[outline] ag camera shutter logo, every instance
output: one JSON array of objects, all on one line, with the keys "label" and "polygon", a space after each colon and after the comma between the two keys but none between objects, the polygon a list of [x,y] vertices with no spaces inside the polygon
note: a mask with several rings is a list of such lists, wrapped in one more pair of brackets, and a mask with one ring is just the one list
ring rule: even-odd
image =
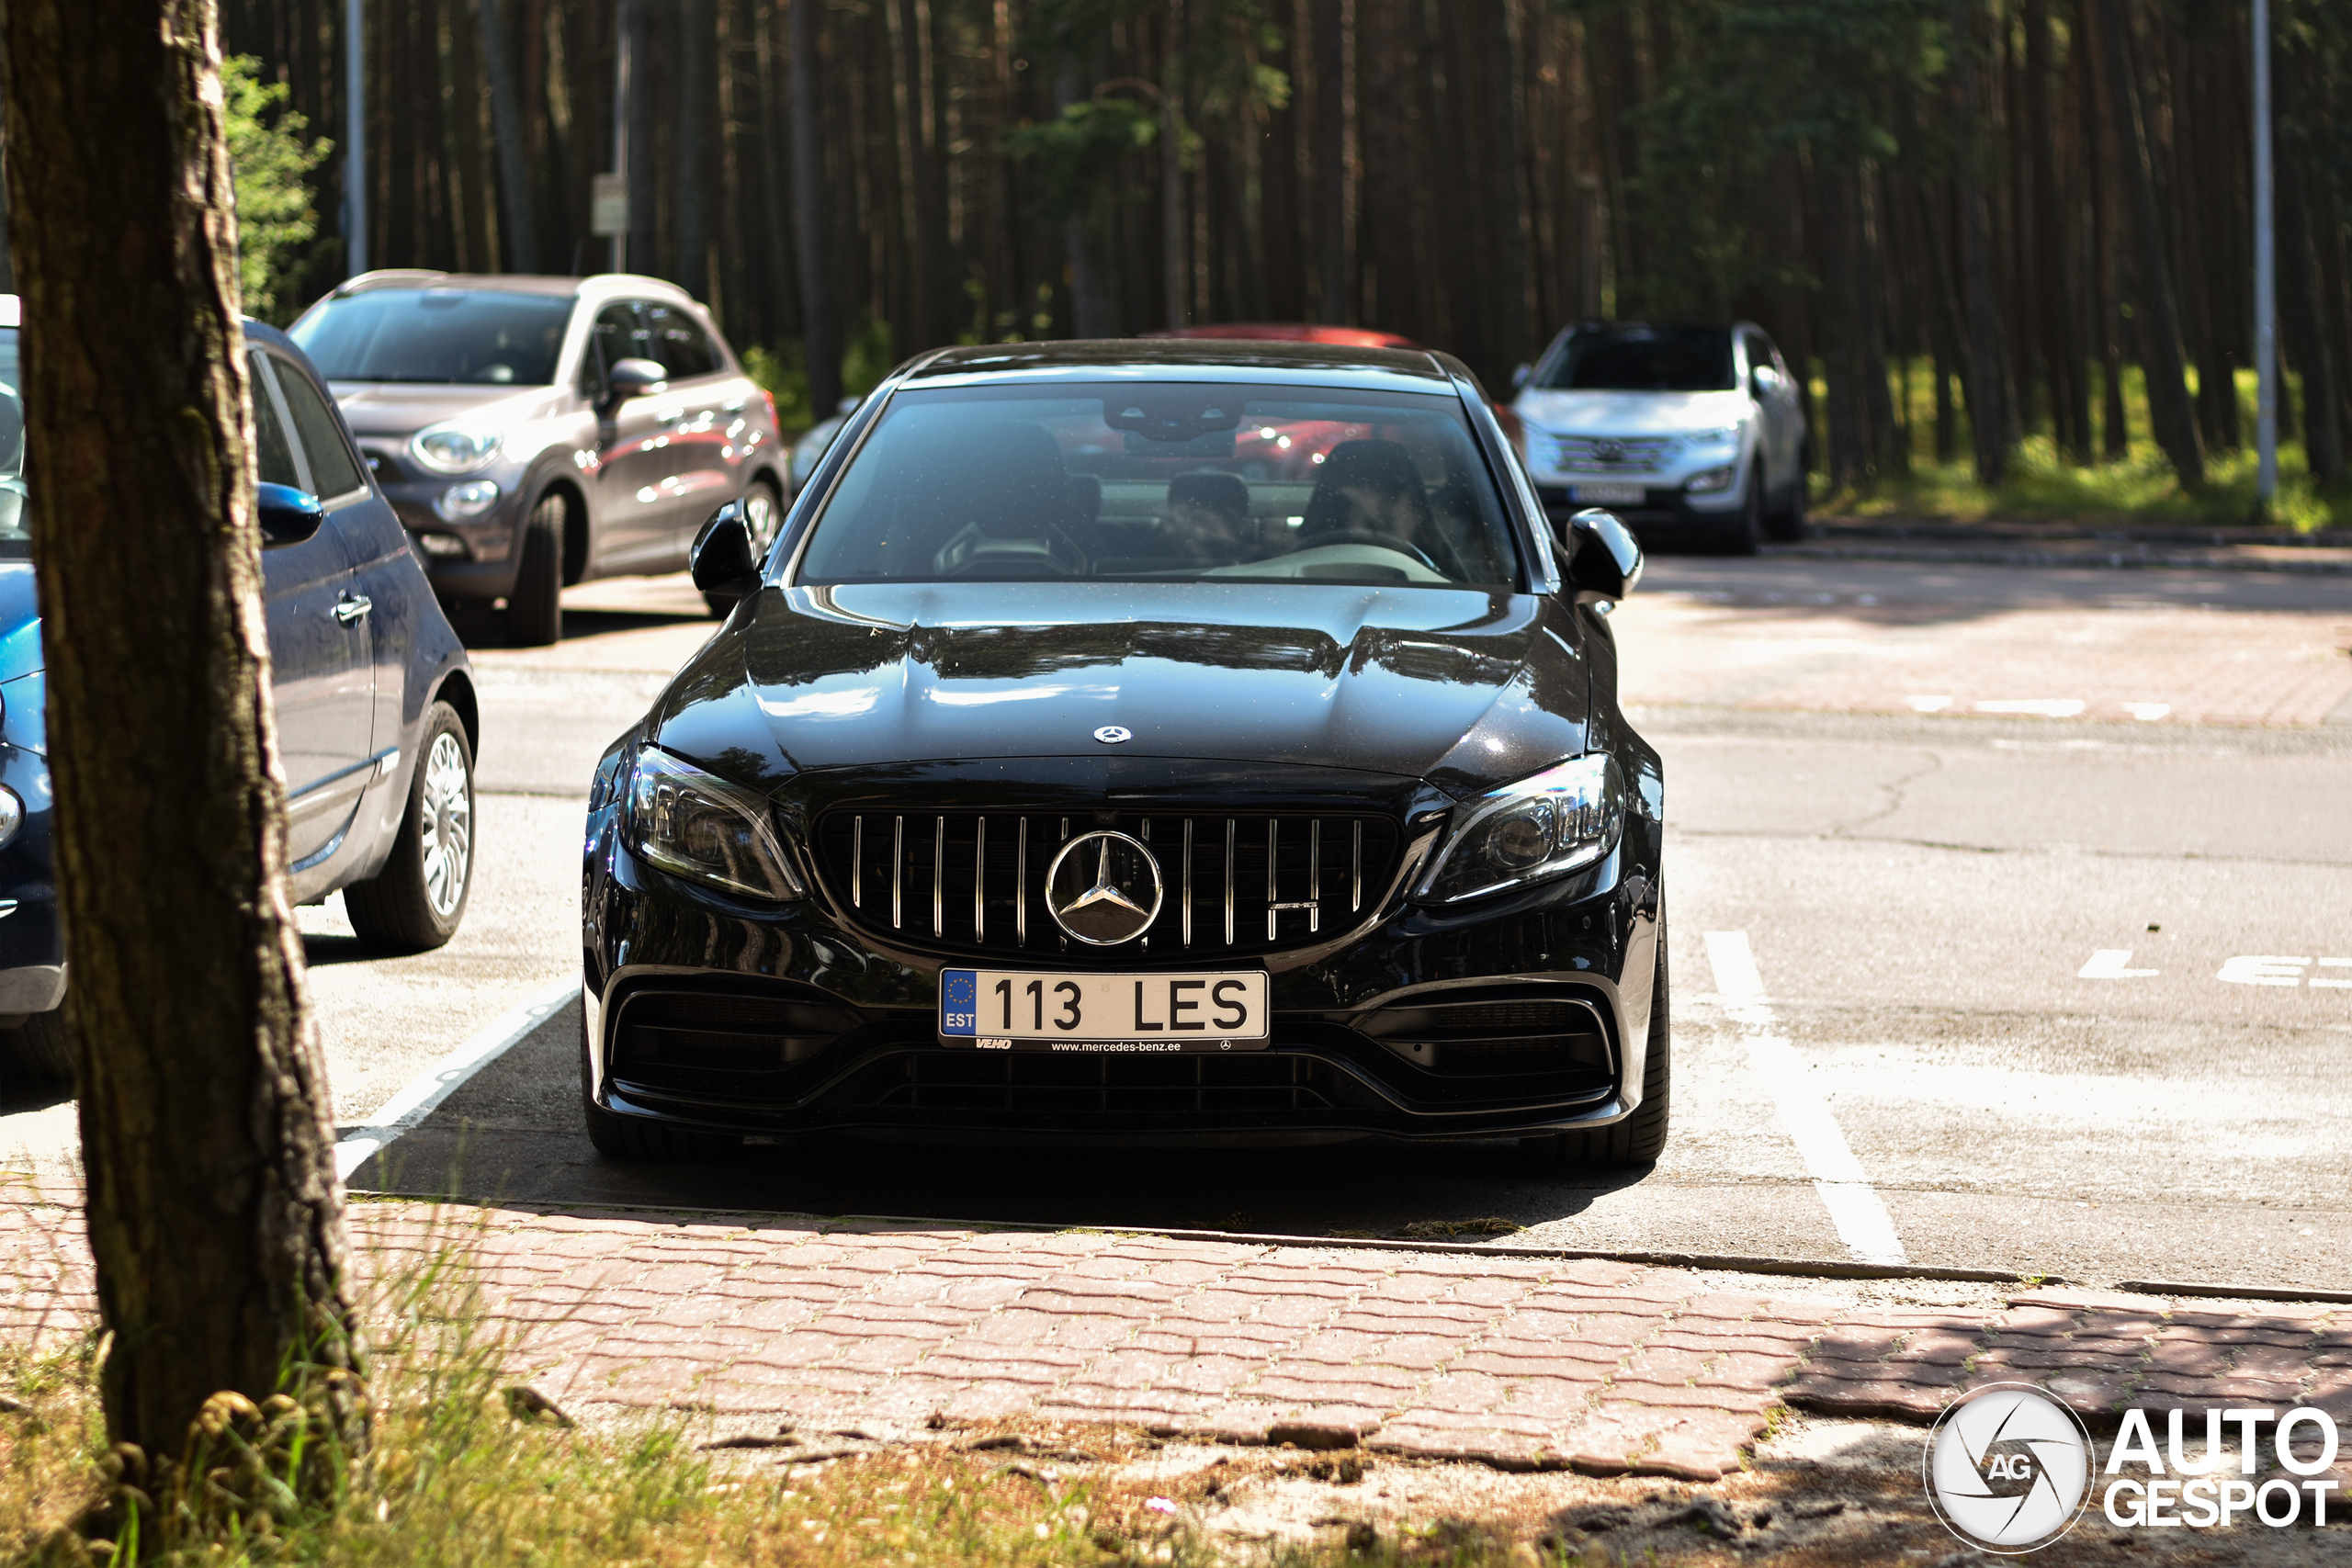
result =
[{"label": "ag camera shutter logo", "polygon": [[1961,1540],[1991,1553],[2018,1554],[2039,1550],[2064,1535],[2080,1517],[2088,1496],[2092,1450],[2087,1431],[2075,1414],[2030,1384],[1995,1382],[1972,1391],[1948,1406],[1928,1436],[1923,1456],[1923,1477],[1928,1497],[1940,1521]]}]

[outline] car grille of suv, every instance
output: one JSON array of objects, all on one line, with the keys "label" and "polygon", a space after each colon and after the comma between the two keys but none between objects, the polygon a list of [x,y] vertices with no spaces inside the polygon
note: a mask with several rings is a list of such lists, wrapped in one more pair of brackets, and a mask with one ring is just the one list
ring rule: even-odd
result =
[{"label": "car grille of suv", "polygon": [[1660,470],[1679,449],[1679,441],[1669,436],[1616,438],[1577,435],[1553,435],[1553,467],[1559,471],[1602,475],[1655,473]]},{"label": "car grille of suv", "polygon": [[1164,895],[1158,919],[1136,942],[1115,951],[1227,955],[1281,951],[1351,929],[1383,897],[1395,873],[1400,840],[1393,818],[1368,815],[1094,813],[834,811],[820,818],[816,832],[821,866],[831,890],[859,926],[889,939],[976,954],[1066,952],[1073,948],[1045,907],[1046,872],[1064,841],[1098,828],[1109,828],[1147,843],[1160,866]]}]

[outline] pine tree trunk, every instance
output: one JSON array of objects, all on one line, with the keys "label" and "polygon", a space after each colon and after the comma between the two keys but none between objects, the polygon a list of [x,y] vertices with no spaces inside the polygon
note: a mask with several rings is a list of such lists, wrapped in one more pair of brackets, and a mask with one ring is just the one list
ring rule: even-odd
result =
[{"label": "pine tree trunk", "polygon": [[682,0],[677,12],[677,92],[671,125],[674,175],[673,193],[677,253],[674,279],[698,300],[710,299],[710,231],[708,196],[717,65],[714,0]]},{"label": "pine tree trunk", "polygon": [[1814,162],[1820,276],[1822,280],[1821,348],[1824,364],[1828,421],[1826,472],[1834,488],[1845,488],[1862,483],[1870,475],[1871,445],[1860,339],[1863,320],[1856,302],[1861,285],[1860,212],[1856,168],[1817,149]]},{"label": "pine tree trunk", "polygon": [[524,113],[506,42],[502,0],[477,0],[483,61],[492,112],[508,267],[519,273],[535,273],[541,268],[527,167]]},{"label": "pine tree trunk", "polygon": [[[212,0],[165,1],[127,0],[11,0],[6,12],[6,93],[14,248],[24,301],[31,503],[48,686],[60,897],[74,971],[67,1017],[77,1045],[88,1227],[102,1319],[113,1340],[101,1377],[107,1423],[115,1438],[175,1455],[202,1402],[223,1388],[266,1398],[289,1367],[354,1370],[358,1359],[322,1059],[308,1008],[301,945],[285,897],[285,809],[269,689],[254,496],[250,413]],[[144,444],[143,460],[122,461],[124,431]]]},{"label": "pine tree trunk", "polygon": [[[1963,316],[1963,378],[1978,482],[1989,488],[2006,480],[2012,423],[1988,214],[1979,171],[1980,152],[1975,145],[1963,145],[1957,161],[1960,294]],[[1972,7],[1967,0],[1958,0],[1952,8],[1953,71],[1960,124],[1973,141],[1980,119]]]},{"label": "pine tree trunk", "polygon": [[2146,382],[2154,434],[2184,489],[2199,491],[2204,486],[2203,452],[2186,378],[2179,320],[2174,302],[2163,220],[2131,59],[2127,0],[2084,0],[2083,12],[2095,29],[2106,107],[2125,189],[2132,249],[2133,321]]},{"label": "pine tree trunk", "polygon": [[1353,321],[1356,197],[1353,176],[1353,96],[1355,0],[1317,0],[1313,19],[1313,46],[1317,99],[1314,156],[1315,178],[1322,201],[1318,228],[1319,263],[1318,321],[1341,325]]},{"label": "pine tree trunk", "polygon": [[842,335],[831,288],[829,218],[820,51],[823,0],[791,0],[790,36],[791,118],[795,208],[807,378],[812,421],[831,418],[842,395]]}]

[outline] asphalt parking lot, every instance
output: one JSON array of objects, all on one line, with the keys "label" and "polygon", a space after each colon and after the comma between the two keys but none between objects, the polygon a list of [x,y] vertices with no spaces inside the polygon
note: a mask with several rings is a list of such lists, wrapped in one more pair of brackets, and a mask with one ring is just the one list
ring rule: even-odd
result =
[{"label": "asphalt parking lot", "polygon": [[[1502,1146],[1265,1153],[1106,1150],[1034,1155],[852,1144],[668,1168],[600,1162],[579,1130],[577,1006],[559,1006],[397,1141],[354,1169],[355,1186],[533,1201],[1374,1236],[1482,1218],[1520,1225],[1511,1244],[2002,1269],[2095,1282],[2184,1281],[2336,1289],[2352,1274],[2352,1125],[2345,1089],[2352,1033],[2352,830],[2342,782],[2352,755],[2352,601],[2343,579],[2257,572],[2069,570],[1777,558],[1742,563],[1662,556],[1618,620],[1626,698],[1667,760],[1677,1093],[1673,1138],[1654,1170],[1565,1172],[1536,1168]],[[679,579],[572,590],[563,645],[534,651],[481,650],[481,874],[464,931],[442,953],[386,961],[358,954],[335,903],[304,914],[338,1120],[359,1129],[450,1051],[505,1035],[518,1003],[549,1003],[577,969],[577,828],[590,763],[713,626]],[[72,1159],[70,1106],[0,1106],[0,1159],[56,1167]]]}]

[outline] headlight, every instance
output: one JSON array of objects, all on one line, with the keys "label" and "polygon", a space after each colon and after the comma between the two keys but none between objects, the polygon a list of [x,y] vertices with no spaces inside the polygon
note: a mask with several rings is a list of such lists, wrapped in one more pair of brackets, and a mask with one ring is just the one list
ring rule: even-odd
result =
[{"label": "headlight", "polygon": [[424,466],[435,472],[453,475],[468,473],[482,468],[494,458],[503,446],[503,431],[457,422],[428,427],[416,434],[410,443],[411,453]]},{"label": "headlight", "polygon": [[478,517],[492,510],[502,493],[498,484],[490,480],[474,480],[447,487],[432,503],[434,513],[444,521],[458,522]]},{"label": "headlight", "polygon": [[1690,432],[1684,438],[1689,446],[1695,448],[1716,448],[1736,446],[1740,438],[1741,431],[1738,425]]},{"label": "headlight", "polygon": [[1511,889],[1555,876],[1600,860],[1615,845],[1623,827],[1625,792],[1621,773],[1612,757],[1603,753],[1580,757],[1492,792],[1465,807],[1467,815],[1451,835],[1414,896],[1425,902],[1452,902]]},{"label": "headlight", "polygon": [[662,869],[752,897],[781,902],[805,897],[805,887],[783,852],[767,800],[654,750],[639,753],[629,784],[624,832],[633,852]]}]

